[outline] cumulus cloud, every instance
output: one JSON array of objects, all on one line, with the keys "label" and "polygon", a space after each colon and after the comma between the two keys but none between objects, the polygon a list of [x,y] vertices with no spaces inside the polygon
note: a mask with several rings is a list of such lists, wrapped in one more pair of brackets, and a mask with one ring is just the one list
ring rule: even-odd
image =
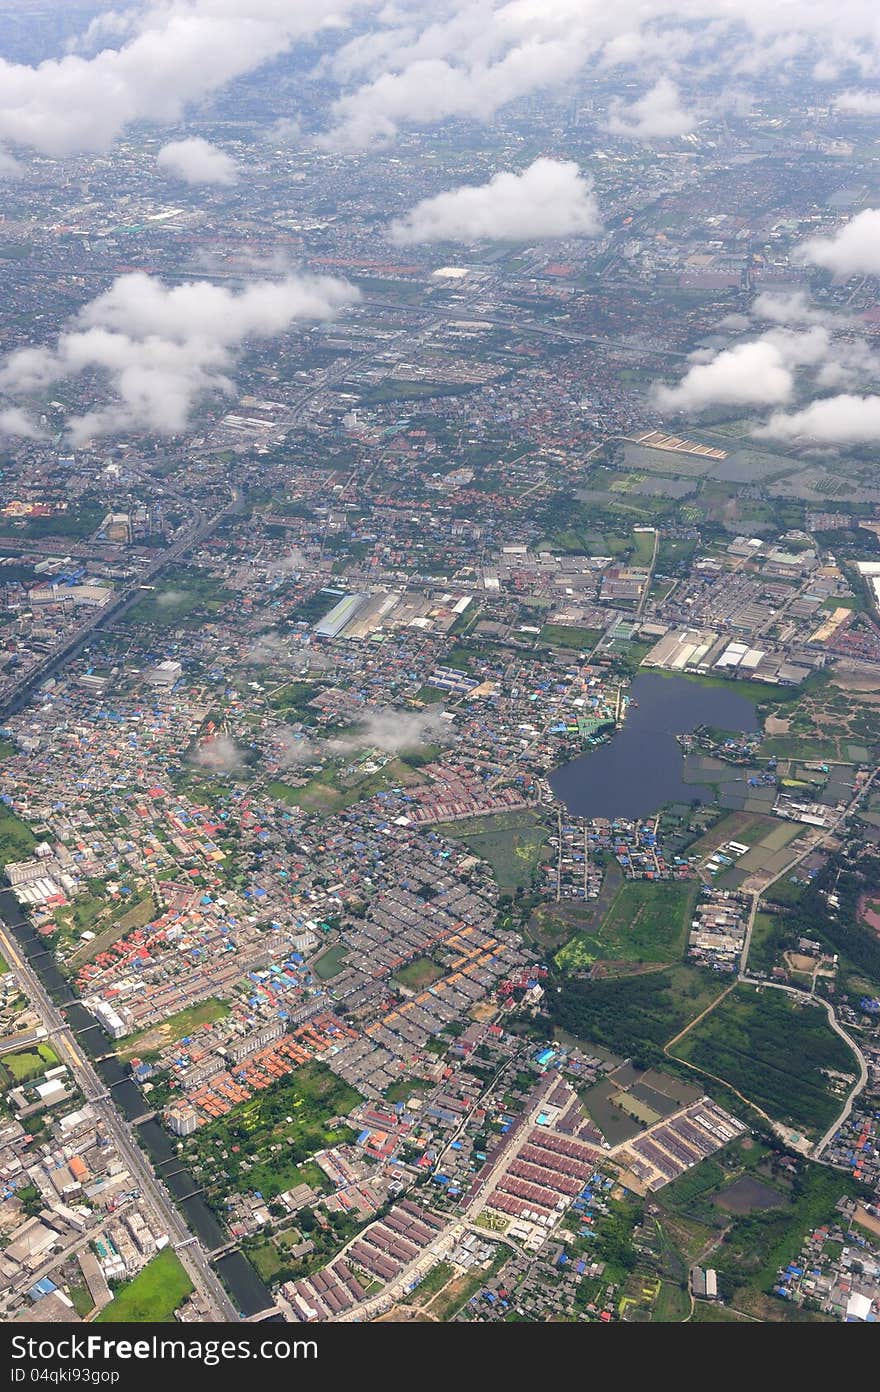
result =
[{"label": "cumulus cloud", "polygon": [[236,772],[241,770],[245,763],[243,753],[230,736],[223,734],[205,740],[198,744],[192,755],[192,762],[202,768],[217,772]]},{"label": "cumulus cloud", "polygon": [[709,363],[698,363],[690,368],[678,386],[671,388],[663,386],[655,388],[655,400],[661,408],[670,411],[697,411],[719,405],[752,405],[765,406],[783,403],[789,399],[793,388],[793,374],[777,344],[760,340],[739,345],[721,352]]},{"label": "cumulus cloud", "polygon": [[24,172],[22,164],[5,150],[0,147],[0,178],[7,179],[17,179],[21,177]]},{"label": "cumulus cloud", "polygon": [[316,763],[329,758],[343,758],[364,750],[373,749],[392,755],[413,751],[426,744],[446,744],[452,739],[452,722],[438,709],[421,712],[411,712],[378,707],[367,709],[361,716],[356,728],[342,737],[319,738],[301,736],[281,725],[274,733],[275,751],[279,764],[292,766]]},{"label": "cumulus cloud", "polygon": [[267,564],[267,574],[271,576],[279,575],[283,576],[297,574],[302,571],[306,563],[306,559],[301,549],[293,545],[283,556]]},{"label": "cumulus cloud", "polygon": [[848,444],[871,443],[880,440],[880,395],[861,396],[852,394],[841,394],[816,400],[803,409],[792,413],[777,412],[772,415],[766,426],[755,432],[765,437],[789,440],[803,439],[829,444]]},{"label": "cumulus cloud", "polygon": [[859,274],[880,275],[880,209],[866,209],[855,216],[831,237],[810,239],[798,248],[799,257],[802,261],[831,270],[834,274],[846,277]]},{"label": "cumulus cloud", "polygon": [[189,138],[183,140],[171,142],[162,147],[157,156],[157,165],[162,171],[191,185],[231,185],[236,181],[238,169],[234,160],[222,150],[202,138]]},{"label": "cumulus cloud", "polygon": [[538,158],[520,174],[499,171],[484,185],[464,186],[423,200],[389,228],[390,240],[399,245],[446,241],[471,242],[483,239],[526,240],[572,236],[595,236],[601,225],[591,180],[582,175],[575,162]]},{"label": "cumulus cloud", "polygon": [[99,435],[129,430],[174,434],[185,429],[195,402],[206,394],[231,393],[235,351],[246,339],[275,337],[297,321],[327,320],[358,298],[357,290],[344,281],[329,277],[289,276],[281,282],[252,282],[238,292],[198,280],[170,288],[159,280],[139,272],[119,276],[109,289],[82,309],[70,329],[60,334],[54,348],[27,348],[11,353],[0,366],[0,392],[15,398],[36,392],[59,380],[96,370],[106,375],[115,400],[67,422],[71,442],[79,445]]},{"label": "cumulus cloud", "polygon": [[343,753],[365,748],[375,748],[390,754],[396,754],[415,749],[427,743],[447,743],[450,737],[452,727],[442,711],[407,712],[386,708],[377,708],[368,711],[353,734],[332,743],[335,750]]},{"label": "cumulus cloud", "polygon": [[862,115],[872,115],[880,113],[880,93],[861,90],[852,90],[841,93],[834,102],[835,109],[839,112]]},{"label": "cumulus cloud", "polygon": [[0,139],[54,156],[106,149],[134,121],[172,122],[178,120],[186,107],[289,50],[295,42],[343,22],[349,11],[363,7],[365,0],[335,0],[332,12],[307,0],[169,0],[147,0],[118,15],[103,16],[80,47],[103,44],[91,57],[78,51],[32,66],[0,60]]},{"label": "cumulus cloud", "polygon": [[675,83],[663,76],[649,91],[627,108],[620,101],[613,104],[607,126],[610,133],[637,140],[648,140],[673,137],[690,133],[697,121],[696,115],[682,108],[679,90]]},{"label": "cumulus cloud", "polygon": [[276,631],[268,631],[257,638],[251,651],[247,658],[247,662],[256,666],[266,666],[290,660],[291,655],[284,639]]},{"label": "cumulus cloud", "polygon": [[24,411],[16,407],[0,409],[0,437],[9,436],[27,439],[37,439],[42,437],[42,433],[28,417]]},{"label": "cumulus cloud", "polygon": [[814,306],[805,291],[783,292],[766,292],[759,293],[750,308],[755,319],[789,325],[827,324],[834,321],[834,316]]}]

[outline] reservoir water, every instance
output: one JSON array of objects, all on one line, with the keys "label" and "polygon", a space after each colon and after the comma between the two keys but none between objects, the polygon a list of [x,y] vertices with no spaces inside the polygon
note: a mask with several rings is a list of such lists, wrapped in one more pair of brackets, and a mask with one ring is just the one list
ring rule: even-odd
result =
[{"label": "reservoir water", "polygon": [[654,673],[637,676],[630,689],[630,701],[624,724],[603,746],[555,770],[548,779],[552,790],[572,814],[590,818],[594,817],[635,819],[653,815],[667,803],[711,800],[714,793],[703,785],[684,783],[682,749],[674,736],[692,732],[702,724],[730,731],[751,732],[759,729],[754,704],[734,688],[708,687],[684,678],[668,677]]}]

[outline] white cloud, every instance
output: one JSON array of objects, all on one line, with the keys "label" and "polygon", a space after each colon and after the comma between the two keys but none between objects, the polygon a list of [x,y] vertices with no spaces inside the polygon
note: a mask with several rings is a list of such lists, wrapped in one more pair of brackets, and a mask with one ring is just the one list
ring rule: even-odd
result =
[{"label": "white cloud", "polygon": [[232,391],[229,373],[234,365],[234,350],[247,339],[275,337],[299,320],[327,320],[359,297],[356,289],[338,278],[289,276],[281,282],[251,282],[238,292],[198,280],[171,287],[141,272],[119,276],[108,290],[84,307],[70,328],[60,334],[55,347],[20,349],[0,364],[0,392],[16,398],[38,391],[58,380],[96,369],[105,372],[115,400],[67,423],[72,442],[82,443],[98,435],[129,430],[174,434],[184,430],[196,401],[205,394]]},{"label": "white cloud", "polygon": [[697,115],[682,108],[678,87],[672,81],[662,76],[651,89],[629,107],[617,102],[613,104],[607,126],[610,133],[637,140],[646,140],[675,137],[689,133],[697,123]]},{"label": "white cloud", "polygon": [[398,754],[413,751],[427,744],[448,744],[454,735],[452,722],[438,709],[422,712],[410,712],[381,707],[366,707],[360,717],[357,728],[343,737],[315,738],[299,735],[285,726],[276,727],[271,734],[275,756],[281,765],[298,765],[318,763],[330,759],[344,758],[365,749],[375,749],[388,754]]},{"label": "white cloud", "polygon": [[231,736],[224,734],[220,734],[198,744],[191,757],[193,763],[201,767],[216,772],[229,773],[242,771],[245,762],[243,753]]},{"label": "white cloud", "polygon": [[880,113],[880,93],[860,90],[845,91],[837,97],[834,104],[836,110],[845,113],[872,115]]},{"label": "white cloud", "polygon": [[444,241],[473,242],[484,238],[502,240],[527,240],[571,236],[594,236],[600,229],[600,219],[591,181],[580,173],[576,162],[538,158],[520,174],[500,172],[483,185],[461,187],[421,201],[401,219],[391,224],[389,238],[398,245]]},{"label": "white cloud", "polygon": [[136,120],[175,122],[188,106],[288,50],[296,41],[343,22],[348,11],[368,5],[370,0],[336,0],[332,11],[306,0],[155,0],[131,7],[108,26],[106,15],[87,39],[109,44],[90,57],[74,51],[34,66],[0,60],[0,139],[54,156],[107,149],[126,127]]},{"label": "white cloud", "polygon": [[0,178],[11,179],[17,179],[24,173],[23,168],[19,161],[18,161],[4,149],[0,148]]},{"label": "white cloud", "polygon": [[791,325],[830,324],[835,322],[835,316],[812,305],[805,291],[783,292],[766,291],[757,295],[751,307],[751,312],[756,320]]},{"label": "white cloud", "polygon": [[793,375],[779,347],[772,343],[758,340],[721,351],[710,363],[698,363],[690,368],[678,386],[671,388],[662,386],[655,388],[655,400],[663,410],[697,411],[719,405],[750,405],[765,406],[783,403],[789,399],[793,388]]},{"label": "white cloud", "polygon": [[765,427],[755,433],[761,436],[782,439],[801,439],[830,444],[847,444],[870,443],[880,440],[880,396],[873,395],[865,396],[843,394],[815,400],[802,410],[792,413],[774,413]]},{"label": "white cloud", "polygon": [[228,154],[202,138],[189,138],[183,140],[171,142],[162,147],[157,156],[157,165],[163,171],[191,185],[231,185],[236,181],[238,170],[236,163]]},{"label": "white cloud", "polygon": [[880,209],[866,209],[855,216],[829,238],[816,238],[801,244],[798,250],[800,260],[831,270],[834,274],[846,277],[859,274],[880,275]]},{"label": "white cloud", "polygon": [[33,66],[0,60],[0,140],[55,156],[105,149],[134,121],[176,122],[187,108],[323,30],[346,30],[352,16],[360,21],[357,35],[341,44],[320,71],[339,82],[342,91],[332,109],[327,145],[363,147],[408,125],[425,125],[455,116],[486,121],[513,99],[546,89],[560,89],[588,65],[645,72],[670,81],[692,72],[711,80],[715,92],[732,79],[796,73],[810,63],[816,80],[871,84],[880,73],[880,46],[873,0],[795,0],[777,6],[750,0],[679,0],[673,16],[666,0],[521,0],[335,0],[330,7],[308,0],[132,0],[117,11],[103,12],[62,57]]},{"label": "white cloud", "polygon": [[4,409],[0,409],[0,437],[10,436],[27,439],[34,439],[41,438],[41,432],[20,408],[11,407]]}]

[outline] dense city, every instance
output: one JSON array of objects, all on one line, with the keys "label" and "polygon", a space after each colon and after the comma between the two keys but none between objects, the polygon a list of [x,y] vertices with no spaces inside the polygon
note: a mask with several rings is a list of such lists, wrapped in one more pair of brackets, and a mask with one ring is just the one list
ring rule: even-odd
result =
[{"label": "dense city", "polygon": [[[755,69],[740,22],[726,97],[698,5],[666,70],[659,24],[608,31],[601,57],[560,4],[516,38],[543,49],[565,35],[571,67],[480,91],[519,48],[483,61],[472,7],[501,18],[514,5],[413,7],[411,32],[368,5],[323,24],[275,17],[288,7],[174,0],[126,20],[86,0],[73,6],[0,6],[0,54],[22,88],[0,93],[0,1317],[8,1325],[110,1323],[876,1323],[880,1318],[880,417],[874,394],[880,358],[879,73],[814,32],[828,72],[805,43]],[[122,92],[146,40],[162,41],[176,101]],[[50,92],[51,65],[121,93],[87,124],[87,91]],[[204,73],[175,72],[172,25],[193,19]]]}]

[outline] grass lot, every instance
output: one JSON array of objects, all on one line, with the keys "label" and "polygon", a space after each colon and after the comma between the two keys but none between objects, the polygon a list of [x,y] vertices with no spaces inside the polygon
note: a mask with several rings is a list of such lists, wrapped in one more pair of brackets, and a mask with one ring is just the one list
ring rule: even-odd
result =
[{"label": "grass lot", "polygon": [[68,1292],[77,1315],[82,1319],[94,1309],[94,1302],[84,1282],[80,1284],[73,1284],[68,1287]]},{"label": "grass lot", "polygon": [[229,1192],[258,1191],[268,1200],[301,1181],[301,1165],[318,1150],[353,1139],[355,1134],[349,1126],[329,1127],[328,1119],[346,1115],[360,1100],[359,1094],[320,1064],[310,1062],[205,1127],[185,1142],[185,1163],[190,1164],[213,1200],[222,1200]]},{"label": "grass lot", "polygon": [[390,1103],[405,1102],[412,1096],[430,1091],[436,1085],[434,1081],[422,1078],[404,1077],[393,1082],[385,1089],[384,1098]]},{"label": "grass lot", "polygon": [[444,824],[443,834],[450,838],[462,841],[472,853],[487,861],[502,893],[512,893],[520,887],[526,888],[532,883],[547,843],[547,832],[539,813],[523,810]]},{"label": "grass lot", "polygon": [[131,1281],[121,1286],[112,1302],[105,1307],[97,1317],[95,1322],[115,1323],[134,1322],[170,1322],[176,1310],[193,1289],[192,1283],[173,1249],[167,1246]]},{"label": "grass lot", "polygon": [[412,990],[416,991],[426,988],[443,975],[443,970],[428,958],[422,957],[412,961],[395,973],[395,981]]},{"label": "grass lot", "polygon": [[132,1034],[121,1041],[116,1050],[117,1057],[124,1061],[133,1057],[150,1058],[172,1043],[187,1037],[200,1026],[216,1022],[229,1014],[230,1008],[226,1002],[216,998],[211,998],[177,1013],[165,1020]]},{"label": "grass lot", "polygon": [[180,626],[194,628],[220,611],[226,603],[235,597],[219,581],[207,573],[185,567],[171,569],[160,585],[148,592],[121,617],[120,623],[149,625],[160,628],[172,628]]},{"label": "grass lot", "polygon": [[732,840],[750,846],[762,841],[767,835],[780,826],[779,821],[772,816],[742,811],[734,811],[724,816],[688,847],[688,853],[705,857],[711,854],[722,845]]},{"label": "grass lot", "polygon": [[500,1271],[511,1255],[508,1248],[499,1246],[495,1256],[488,1267],[469,1272],[448,1282],[440,1293],[434,1297],[426,1307],[429,1313],[441,1321],[449,1320],[484,1286],[490,1277]]},{"label": "grass lot", "polygon": [[588,651],[592,649],[598,641],[602,633],[598,630],[574,626],[551,624],[545,624],[542,629],[538,640],[540,644],[548,644],[552,646]]},{"label": "grass lot", "polygon": [[36,1047],[4,1055],[0,1067],[7,1070],[13,1084],[17,1085],[42,1076],[47,1069],[56,1066],[59,1062],[58,1055],[48,1043],[40,1043]]},{"label": "grass lot", "polygon": [[795,925],[793,921],[777,915],[759,911],[755,917],[750,944],[748,965],[751,972],[770,972],[774,966],[782,965],[781,956],[783,945],[792,938]]},{"label": "grass lot", "polygon": [[58,916],[66,922],[71,932],[92,929],[108,907],[111,912],[111,924],[96,934],[92,940],[79,943],[69,960],[71,966],[79,967],[92,960],[101,952],[105,951],[129,932],[144,926],[156,917],[159,911],[150,893],[129,896],[116,904],[90,893],[76,898],[69,914]]},{"label": "grass lot", "polygon": [[279,780],[273,780],[267,784],[267,793],[276,800],[312,812],[335,812],[390,788],[406,786],[419,781],[418,767],[422,760],[415,755],[411,766],[405,755],[390,759],[375,772],[356,773],[343,781],[337,766],[329,765],[299,788]]},{"label": "grass lot", "polygon": [[579,933],[556,956],[556,963],[561,969],[570,971],[585,967],[595,960],[618,960],[641,963],[669,963],[682,959],[697,888],[695,883],[630,881],[622,885],[600,927],[595,933]]},{"label": "grass lot", "polygon": [[329,980],[338,975],[343,971],[348,954],[348,949],[342,944],[336,944],[323,953],[313,965],[314,974],[322,981]]},{"label": "grass lot", "polygon": [[677,1046],[674,1053],[731,1084],[774,1118],[816,1135],[831,1122],[841,1106],[841,1098],[831,1092],[821,1070],[827,1068],[854,1075],[856,1062],[846,1044],[830,1030],[824,1010],[817,1006],[802,1006],[781,992],[738,987]]},{"label": "grass lot", "polygon": [[650,566],[654,548],[655,538],[653,533],[645,532],[633,532],[635,550],[631,560],[632,565],[646,568]]},{"label": "grass lot", "polygon": [[0,866],[29,857],[37,843],[37,839],[26,824],[4,805],[0,805]]},{"label": "grass lot", "polygon": [[454,1273],[454,1267],[446,1262],[440,1262],[431,1269],[423,1279],[409,1294],[404,1303],[422,1305],[445,1287]]}]

